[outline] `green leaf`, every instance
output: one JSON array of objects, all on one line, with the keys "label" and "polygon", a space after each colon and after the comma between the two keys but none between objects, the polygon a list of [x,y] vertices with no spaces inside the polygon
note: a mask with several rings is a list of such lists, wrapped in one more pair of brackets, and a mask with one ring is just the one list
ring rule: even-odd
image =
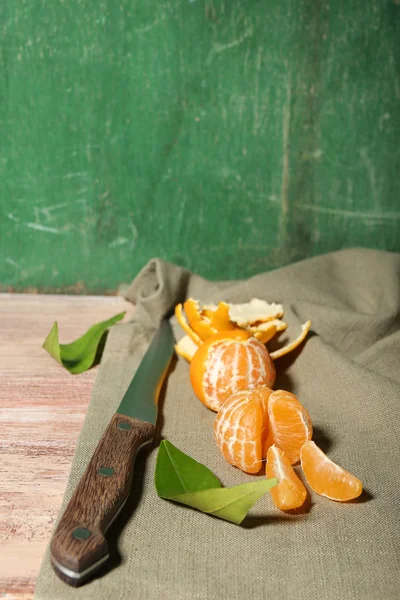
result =
[{"label": "green leaf", "polygon": [[96,355],[101,348],[100,344],[105,333],[108,329],[124,317],[125,312],[122,312],[107,320],[98,323],[94,325],[81,337],[69,344],[60,344],[59,339],[58,324],[55,322],[50,332],[43,343],[43,347],[54,359],[65,367],[70,373],[75,374],[82,373],[90,368],[95,361]]},{"label": "green leaf", "polygon": [[160,445],[158,453],[155,474],[155,483],[157,492],[160,497],[192,507],[203,512],[238,524],[242,522],[249,510],[259,498],[278,483],[278,479],[262,479],[224,489],[214,474],[207,468],[182,452],[167,440],[163,440]]},{"label": "green leaf", "polygon": [[171,500],[185,504],[197,509],[205,513],[239,524],[243,521],[247,513],[257,500],[278,483],[278,479],[262,479],[256,481],[242,484],[228,488],[218,488],[189,493],[171,498]]},{"label": "green leaf", "polygon": [[206,490],[210,488],[220,488],[221,484],[217,477],[206,467],[181,451],[168,441],[164,439],[160,445],[157,458],[155,482],[158,496],[167,498],[191,492]]}]

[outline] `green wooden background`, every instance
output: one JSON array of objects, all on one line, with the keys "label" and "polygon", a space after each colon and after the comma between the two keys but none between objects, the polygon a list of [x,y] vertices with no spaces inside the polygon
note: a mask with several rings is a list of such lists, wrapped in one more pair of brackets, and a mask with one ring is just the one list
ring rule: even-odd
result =
[{"label": "green wooden background", "polygon": [[347,246],[364,246],[400,251],[400,0],[2,0],[0,7],[1,46],[0,91],[0,289],[105,292],[129,281],[150,257],[157,256],[185,265],[210,278],[240,278],[306,257]]}]

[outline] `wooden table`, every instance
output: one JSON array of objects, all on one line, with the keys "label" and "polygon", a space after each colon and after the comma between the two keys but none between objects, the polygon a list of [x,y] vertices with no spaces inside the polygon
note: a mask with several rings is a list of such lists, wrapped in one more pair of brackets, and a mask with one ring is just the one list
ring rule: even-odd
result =
[{"label": "wooden table", "polygon": [[126,309],[128,318],[134,307],[119,297],[0,294],[0,597],[9,600],[27,600],[32,598],[36,579],[44,551],[49,539],[60,506],[77,440],[83,421],[98,367],[80,375],[71,375],[47,354],[41,346],[54,321],[58,320],[61,342],[68,342],[78,337],[95,322],[106,319]]}]

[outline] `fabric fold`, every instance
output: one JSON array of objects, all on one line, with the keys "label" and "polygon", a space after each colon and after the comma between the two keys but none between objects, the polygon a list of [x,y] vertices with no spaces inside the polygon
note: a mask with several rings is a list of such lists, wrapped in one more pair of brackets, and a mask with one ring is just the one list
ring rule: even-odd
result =
[{"label": "fabric fold", "polygon": [[137,457],[134,488],[124,510],[110,532],[110,546],[113,559],[100,576],[75,590],[59,580],[51,568],[48,549],[40,571],[35,594],[35,600],[102,600],[107,598],[151,600],[237,600],[259,598],[334,600],[398,600],[400,589],[399,562],[400,550],[398,484],[400,404],[400,254],[353,248],[313,258],[242,281],[211,282],[181,267],[156,258],[145,265],[129,287],[125,297],[137,305],[132,321],[115,326],[110,331],[77,447],[60,516],[142,358],[157,325],[164,316],[169,315],[177,338],[183,334],[171,313],[176,303],[190,296],[205,302],[245,302],[254,297],[283,303],[288,329],[281,338],[296,336],[301,322],[312,319],[312,333],[299,352],[276,361],[277,375],[276,387],[294,392],[307,409],[314,423],[314,439],[330,457],[361,479],[367,491],[358,503],[341,504],[310,493],[309,511],[302,514],[286,514],[275,508],[268,494],[260,500],[240,527],[157,498],[153,480],[158,441],[163,437],[214,471],[224,485],[243,483],[251,477],[226,464],[213,439],[214,414],[195,398],[190,385],[188,363],[178,358],[168,379],[160,407],[157,438],[151,450]]},{"label": "fabric fold", "polygon": [[125,295],[126,299],[136,304],[135,319],[150,327],[157,327],[160,321],[164,316],[168,315],[176,304],[184,300],[190,277],[190,272],[182,267],[167,262],[160,259],[153,258],[143,267],[129,287]]}]

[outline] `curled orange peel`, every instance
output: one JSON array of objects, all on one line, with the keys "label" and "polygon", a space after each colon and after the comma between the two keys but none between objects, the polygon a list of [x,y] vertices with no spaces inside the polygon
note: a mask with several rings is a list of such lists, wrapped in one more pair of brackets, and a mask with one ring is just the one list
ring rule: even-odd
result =
[{"label": "curled orange peel", "polygon": [[269,327],[268,328],[258,329],[257,328],[249,329],[252,333],[254,337],[260,341],[261,343],[265,344],[269,341],[276,335],[277,331],[277,327],[275,323],[271,323]]},{"label": "curled orange peel", "polygon": [[242,304],[229,304],[229,316],[232,321],[241,327],[246,327],[250,325],[255,326],[259,324],[281,318],[284,313],[282,305],[273,303],[269,303],[263,300],[254,298],[250,301]]},{"label": "curled orange peel", "polygon": [[190,326],[196,334],[200,337],[202,341],[204,341],[214,334],[219,332],[214,328],[213,328],[207,320],[201,318],[201,320],[189,322]]},{"label": "curled orange peel", "polygon": [[290,343],[282,347],[275,351],[270,353],[270,357],[275,360],[291,352],[299,346],[303,342],[307,335],[310,329],[311,325],[311,321],[309,320],[301,326],[301,332],[299,336],[294,340]]},{"label": "curled orange peel", "polygon": [[201,312],[201,316],[209,318],[211,322],[212,315],[213,316],[215,311],[210,309],[203,308]]},{"label": "curled orange peel", "polygon": [[199,302],[191,298],[190,298],[183,303],[183,308],[185,312],[188,322],[190,323],[193,321],[200,320],[202,317],[201,310],[200,312]]},{"label": "curled orange peel", "polygon": [[[201,307],[199,301],[190,298],[182,304],[178,304],[175,308],[175,315],[180,325],[187,335],[175,346],[176,352],[190,362],[197,349],[205,341],[218,333],[236,330],[246,332],[257,339],[265,345],[280,332],[286,330],[288,324],[281,320],[283,309],[280,304],[269,303],[258,299],[254,299],[247,303],[241,304],[229,304],[222,301],[217,305],[209,305]],[[271,358],[275,360],[295,350],[305,340],[312,322],[308,321],[302,326],[300,335],[290,343],[270,353]]]},{"label": "curled orange peel", "polygon": [[229,315],[229,305],[221,301],[218,306],[216,310],[212,312],[211,319],[211,325],[218,331],[223,331],[232,330],[238,327],[230,320]]},{"label": "curled orange peel", "polygon": [[182,309],[182,304],[178,304],[175,308],[175,315],[178,321],[182,328],[197,346],[201,346],[202,342],[201,338],[194,332],[187,322],[183,314]]},{"label": "curled orange peel", "polygon": [[190,363],[192,359],[198,348],[198,345],[187,335],[183,336],[175,346],[175,350],[178,355],[181,356]]},{"label": "curled orange peel", "polygon": [[213,326],[209,318],[205,316],[202,316],[199,306],[199,304],[196,300],[190,299],[183,303],[183,308],[187,317],[188,322],[188,326],[199,336],[202,341],[204,341],[219,331]]},{"label": "curled orange peel", "polygon": [[273,319],[275,320],[267,321],[254,325],[252,324],[246,327],[249,331],[265,331],[269,329],[272,325],[276,326],[277,333],[283,331],[287,329],[287,323],[279,319]]}]

